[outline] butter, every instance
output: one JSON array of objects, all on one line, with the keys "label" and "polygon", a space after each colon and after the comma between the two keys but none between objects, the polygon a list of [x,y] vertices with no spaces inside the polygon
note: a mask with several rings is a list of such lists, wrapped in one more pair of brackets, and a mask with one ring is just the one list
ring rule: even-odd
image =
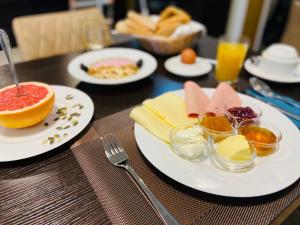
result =
[{"label": "butter", "polygon": [[217,150],[218,153],[224,157],[230,160],[241,161],[246,161],[251,159],[251,150],[249,144],[246,139],[245,136],[241,135],[235,135],[229,137],[218,143]]}]

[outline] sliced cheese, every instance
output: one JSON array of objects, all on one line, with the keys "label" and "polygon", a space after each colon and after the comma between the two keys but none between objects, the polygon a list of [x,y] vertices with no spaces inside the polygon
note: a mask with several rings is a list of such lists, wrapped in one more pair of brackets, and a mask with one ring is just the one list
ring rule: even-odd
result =
[{"label": "sliced cheese", "polygon": [[156,114],[162,119],[164,120],[172,126],[174,127],[179,126],[196,124],[197,120],[198,119],[190,118],[187,115],[186,108],[184,100],[179,96],[173,93],[168,92],[164,94],[153,99],[150,99],[143,102],[143,105],[150,110]]},{"label": "sliced cheese", "polygon": [[173,127],[171,126],[165,121],[150,110],[144,106],[138,106],[133,109],[130,114],[130,118],[131,118],[136,122],[148,130],[148,131],[162,140],[168,143],[170,143],[169,134]]}]

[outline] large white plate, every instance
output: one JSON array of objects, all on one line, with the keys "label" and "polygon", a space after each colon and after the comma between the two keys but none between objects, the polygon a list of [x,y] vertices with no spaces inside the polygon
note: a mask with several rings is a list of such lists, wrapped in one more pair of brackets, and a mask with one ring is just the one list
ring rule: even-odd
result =
[{"label": "large white plate", "polygon": [[281,83],[299,83],[300,81],[300,65],[299,65],[296,73],[294,74],[287,74],[287,76],[281,75],[283,76],[275,76],[271,73],[268,73],[264,71],[260,68],[252,63],[250,59],[247,59],[244,64],[245,69],[251,74],[260,78],[271,81]]},{"label": "large white plate", "polygon": [[[137,123],[135,123],[135,137],[138,145],[141,151],[148,160],[159,170],[166,175],[180,183],[197,190],[217,195],[235,197],[250,197],[266,195],[279,191],[287,187],[296,181],[300,175],[300,153],[299,149],[300,143],[300,133],[295,125],[285,116],[277,110],[270,106],[262,102],[251,97],[240,94],[241,100],[258,105],[263,111],[262,119],[272,123],[281,129],[283,135],[280,148],[276,153],[266,157],[257,157],[255,167],[250,171],[239,173],[228,172],[217,168],[211,163],[210,159],[197,163],[184,160],[175,154],[168,145],[158,139]],[[203,89],[210,97],[215,89],[208,88]],[[184,94],[182,90],[174,92],[182,97]]]},{"label": "large white plate", "polygon": [[[82,92],[73,88],[62,86],[58,86],[54,85],[53,87],[55,92],[55,107],[46,119],[41,123],[33,127],[20,129],[12,129],[0,127],[0,162],[14,161],[31,157],[44,153],[56,148],[70,140],[78,134],[89,124],[94,112],[94,105],[89,96]],[[68,115],[66,119],[53,120],[59,116],[56,113],[58,109],[63,107],[67,108]],[[58,134],[61,138],[55,138],[55,141],[51,144],[47,137],[53,137]],[[73,114],[72,120],[68,120],[71,114]],[[44,125],[48,122],[48,126]],[[76,105],[81,104],[82,106]]]},{"label": "large white plate", "polygon": [[[140,50],[133,49],[127,48],[108,48],[101,50],[97,51],[93,51],[82,54],[78,56],[71,61],[68,66],[68,71],[70,75],[79,80],[89,83],[105,85],[116,85],[134,82],[145,78],[149,76],[156,70],[157,66],[157,62],[153,56],[147,53]],[[131,76],[125,78],[115,79],[102,79],[91,76],[81,69],[80,68],[80,64],[82,63],[86,65],[89,65],[99,60],[107,58],[111,58],[112,57],[125,57],[135,61],[142,59],[143,60],[143,64],[139,71],[135,74]]]}]

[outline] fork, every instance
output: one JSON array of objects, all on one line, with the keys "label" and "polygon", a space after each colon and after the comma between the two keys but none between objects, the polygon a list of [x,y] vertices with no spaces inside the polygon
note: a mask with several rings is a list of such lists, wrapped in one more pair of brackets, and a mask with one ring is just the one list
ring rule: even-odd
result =
[{"label": "fork", "polygon": [[135,171],[130,165],[129,163],[129,159],[128,155],[124,149],[119,142],[115,139],[113,135],[110,134],[100,138],[105,151],[105,153],[110,163],[111,163],[115,166],[123,168],[130,174],[148,198],[151,203],[157,211],[162,220],[168,225],[179,225],[179,224],[176,220],[159,201],[145,184]]}]

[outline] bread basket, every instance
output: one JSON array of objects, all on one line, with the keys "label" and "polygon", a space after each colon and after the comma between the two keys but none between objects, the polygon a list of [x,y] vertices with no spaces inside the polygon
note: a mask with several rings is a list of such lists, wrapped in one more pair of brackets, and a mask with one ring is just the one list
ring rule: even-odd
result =
[{"label": "bread basket", "polygon": [[199,32],[188,34],[183,36],[175,37],[166,37],[154,36],[150,37],[142,36],[133,36],[138,39],[142,47],[148,51],[158,55],[169,55],[176,54],[180,52],[185,48],[190,47],[194,44],[203,36],[204,32],[205,31],[199,31]]},{"label": "bread basket", "polygon": [[158,55],[170,55],[179,53],[185,48],[190,47],[197,42],[198,39],[206,33],[206,27],[202,24],[196,21],[193,21],[188,13],[174,6],[168,6],[158,15],[145,16],[133,11],[129,11],[126,18],[117,22],[115,27],[117,32],[133,37],[139,40],[142,47],[151,52]]}]

